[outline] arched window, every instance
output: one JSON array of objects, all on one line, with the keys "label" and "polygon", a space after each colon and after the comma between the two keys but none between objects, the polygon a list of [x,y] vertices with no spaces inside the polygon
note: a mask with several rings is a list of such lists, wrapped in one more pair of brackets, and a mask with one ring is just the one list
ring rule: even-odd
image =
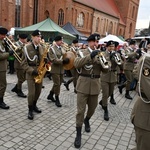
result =
[{"label": "arched window", "polygon": [[63,24],[64,26],[64,13],[63,9],[60,9],[58,12],[58,25],[62,26]]},{"label": "arched window", "polygon": [[83,27],[84,25],[84,21],[85,17],[84,19],[84,13],[82,12],[80,13],[79,14],[77,18],[77,26],[79,27]]},{"label": "arched window", "polygon": [[132,18],[134,18],[135,10],[135,6],[133,6],[132,13]]},{"label": "arched window", "polygon": [[20,10],[21,6],[20,8],[21,4],[21,0],[16,0],[15,13],[15,27],[20,27]]},{"label": "arched window", "polygon": [[47,18],[51,17],[48,15],[50,15],[48,10],[47,9],[44,13],[44,14],[46,17]]},{"label": "arched window", "polygon": [[96,20],[96,32],[98,32],[99,27],[99,23],[100,19],[98,17]]},{"label": "arched window", "polygon": [[108,33],[111,34],[112,34],[113,28],[113,23],[111,21],[109,24]]},{"label": "arched window", "polygon": [[38,21],[38,0],[34,0],[34,4],[33,13],[33,24],[37,23]]}]

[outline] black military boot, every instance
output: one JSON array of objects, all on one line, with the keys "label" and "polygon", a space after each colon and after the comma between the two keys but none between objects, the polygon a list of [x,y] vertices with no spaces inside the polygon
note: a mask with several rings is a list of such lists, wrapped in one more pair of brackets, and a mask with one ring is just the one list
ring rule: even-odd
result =
[{"label": "black military boot", "polygon": [[76,136],[74,143],[75,148],[80,148],[81,144],[81,132],[82,128],[80,127],[76,127],[76,133],[77,131]]},{"label": "black military boot", "polygon": [[0,97],[0,108],[5,109],[9,109],[9,106],[4,103],[3,97]]},{"label": "black military boot", "polygon": [[125,84],[120,85],[118,86],[119,90],[119,93],[122,94],[122,91],[125,86]]},{"label": "black military boot", "polygon": [[36,102],[34,102],[33,105],[33,111],[37,113],[41,113],[43,111],[41,110],[36,106]]},{"label": "black military boot", "polygon": [[68,91],[70,90],[69,87],[69,83],[70,85],[69,81],[65,83],[64,84],[64,85]]},{"label": "black military boot", "polygon": [[116,105],[116,103],[114,99],[114,94],[112,94],[110,99],[110,103],[114,105]]},{"label": "black military boot", "polygon": [[85,127],[85,131],[88,132],[90,132],[91,127],[90,129],[89,119],[91,118],[86,117],[84,120]]},{"label": "black military boot", "polygon": [[49,94],[47,97],[47,99],[53,101],[51,102],[56,102],[56,101],[53,97],[54,94],[51,90]]},{"label": "black military boot", "polygon": [[29,120],[33,120],[34,117],[33,112],[33,106],[28,105],[30,106],[28,106],[29,109],[28,114],[28,118]]},{"label": "black military boot", "polygon": [[59,96],[55,96],[56,101],[55,104],[57,107],[62,107],[61,102],[60,104]]},{"label": "black military boot", "polygon": [[11,91],[17,93],[18,93],[17,83],[15,86]]},{"label": "black military boot", "polygon": [[104,120],[109,121],[108,109],[107,106],[103,106],[104,112]]},{"label": "black military boot", "polygon": [[102,99],[99,103],[100,106],[101,104],[102,109],[104,109],[102,103]]},{"label": "black military boot", "polygon": [[126,90],[125,98],[133,100],[132,99],[132,98],[129,94],[129,90]]},{"label": "black military boot", "polygon": [[16,94],[20,97],[25,98],[28,97],[23,93],[21,89],[18,89],[18,93]]}]

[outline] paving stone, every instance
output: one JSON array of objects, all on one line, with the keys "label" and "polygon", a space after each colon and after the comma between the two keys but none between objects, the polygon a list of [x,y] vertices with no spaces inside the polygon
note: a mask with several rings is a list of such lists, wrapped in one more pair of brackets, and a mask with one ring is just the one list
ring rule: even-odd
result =
[{"label": "paving stone", "polygon": [[[47,96],[52,86],[52,81],[45,77],[42,84],[46,87],[42,91],[39,99],[37,104],[42,110],[42,114],[35,114],[35,117],[33,121],[27,119],[28,110],[27,103],[27,99],[20,98],[14,93],[10,90],[15,86],[17,79],[15,74],[12,75],[8,74],[7,77],[7,87],[4,99],[6,103],[10,106],[10,110],[4,110],[0,109],[0,150],[63,150],[77,150],[74,146],[74,142],[76,134],[76,101],[77,95],[73,91],[73,84],[70,84],[70,91],[67,91],[62,84],[61,89],[60,100],[62,104],[62,108],[57,108],[53,102],[47,102]],[[117,85],[114,92],[114,96],[116,99],[117,105],[108,104],[110,119],[109,121],[103,121],[103,112],[102,107],[98,105],[96,109],[94,114],[90,120],[91,128],[91,133],[86,133],[84,129],[84,124],[82,131],[82,141],[81,150],[131,150],[135,145],[135,133],[133,125],[131,124],[130,117],[132,109],[137,97],[136,91],[131,92],[131,94],[134,98],[132,101],[126,100],[123,94],[119,94],[118,90]],[[26,80],[23,84],[23,92],[28,95],[27,84]],[[99,101],[100,101],[102,94],[99,94]],[[68,77],[65,77],[65,81],[69,79]]]}]

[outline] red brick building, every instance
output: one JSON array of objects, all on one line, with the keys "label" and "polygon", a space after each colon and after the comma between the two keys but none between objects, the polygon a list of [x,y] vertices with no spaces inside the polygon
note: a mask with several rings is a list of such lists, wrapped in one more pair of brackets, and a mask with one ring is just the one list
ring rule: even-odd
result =
[{"label": "red brick building", "polygon": [[31,25],[41,21],[49,17],[56,23],[61,27],[68,22],[72,23],[72,24],[77,30],[81,32],[88,37],[92,33],[99,33],[104,37],[107,33],[111,34],[124,36],[126,38],[133,37],[134,35],[137,16],[139,5],[139,0],[0,0],[0,19],[1,21],[0,26],[3,26],[9,29],[12,27],[23,27]]}]

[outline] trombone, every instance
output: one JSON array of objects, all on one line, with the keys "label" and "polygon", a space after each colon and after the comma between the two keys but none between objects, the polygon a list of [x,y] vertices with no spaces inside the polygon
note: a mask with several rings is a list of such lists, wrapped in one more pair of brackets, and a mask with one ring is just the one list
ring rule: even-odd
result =
[{"label": "trombone", "polygon": [[18,47],[7,37],[5,37],[4,40],[7,45],[6,46],[10,49],[8,50],[12,50],[14,53],[13,54],[14,56],[18,61],[20,64],[22,61],[22,60],[19,55],[18,55],[16,51],[17,51],[19,47]]}]

